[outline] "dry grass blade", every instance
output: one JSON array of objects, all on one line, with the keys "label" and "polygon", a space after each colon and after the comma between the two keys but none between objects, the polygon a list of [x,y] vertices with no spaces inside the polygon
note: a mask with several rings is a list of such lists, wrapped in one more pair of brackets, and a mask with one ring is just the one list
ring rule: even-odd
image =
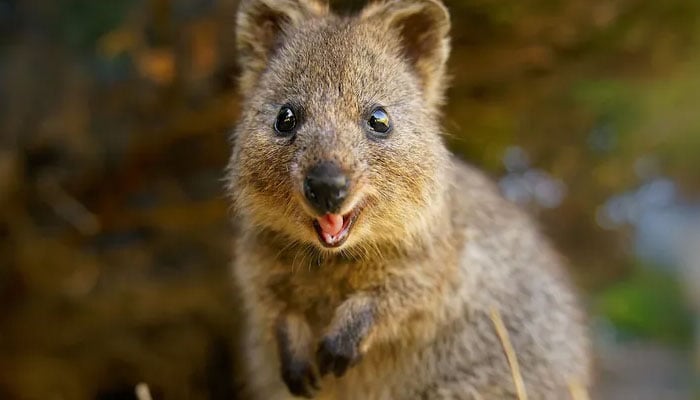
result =
[{"label": "dry grass blade", "polygon": [[572,381],[569,385],[569,392],[570,390],[572,400],[591,400],[585,388],[577,381]]},{"label": "dry grass blade", "polygon": [[502,345],[512,373],[517,395],[519,400],[527,400],[527,394],[515,352],[510,341],[508,333],[501,316],[500,312],[496,309],[492,307],[490,314],[491,319],[493,323]]},{"label": "dry grass blade", "polygon": [[140,383],[135,386],[135,393],[138,400],[152,400],[152,398],[148,385],[145,383]]}]

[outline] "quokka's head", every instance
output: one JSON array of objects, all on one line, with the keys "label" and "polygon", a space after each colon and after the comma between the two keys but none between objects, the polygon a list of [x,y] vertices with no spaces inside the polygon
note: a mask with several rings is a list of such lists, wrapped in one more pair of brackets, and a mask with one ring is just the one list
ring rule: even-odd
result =
[{"label": "quokka's head", "polygon": [[448,155],[441,139],[438,108],[443,95],[444,70],[449,51],[449,14],[438,0],[389,0],[372,3],[355,16],[343,17],[332,14],[327,5],[313,0],[242,0],[237,17],[237,43],[242,72],[240,82],[243,98],[243,110],[234,138],[234,150],[230,165],[230,188],[237,212],[257,227],[281,233],[296,241],[333,251],[374,246],[381,242],[406,243],[424,232],[443,196]]}]

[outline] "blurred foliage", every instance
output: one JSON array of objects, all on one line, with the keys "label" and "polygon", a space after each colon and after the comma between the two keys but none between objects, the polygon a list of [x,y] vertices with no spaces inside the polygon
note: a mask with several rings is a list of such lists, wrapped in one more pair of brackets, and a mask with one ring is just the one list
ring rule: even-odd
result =
[{"label": "blurred foliage", "polygon": [[[236,294],[229,285],[230,236],[226,197],[221,180],[229,151],[227,136],[238,112],[233,39],[235,0],[90,1],[86,0],[0,0],[0,299],[4,312],[0,319],[0,399],[98,399],[133,398],[133,384],[146,380],[160,399],[234,398],[236,312]],[[531,164],[566,184],[566,197],[558,208],[529,207],[570,260],[578,282],[600,296],[593,302],[612,322],[637,334],[673,341],[686,337],[688,327],[676,288],[665,278],[650,277],[633,268],[630,229],[606,230],[596,222],[597,209],[610,197],[662,174],[677,182],[689,203],[700,197],[700,114],[695,110],[700,102],[700,2],[683,0],[652,1],[648,0],[447,0],[453,19],[452,85],[444,123],[450,148],[496,177],[505,174],[504,152],[515,145],[525,151]],[[650,175],[638,174],[640,157],[656,160]],[[333,1],[344,10],[358,9],[363,1]]]},{"label": "blurred foliage", "polygon": [[611,286],[596,296],[597,303],[596,308],[613,324],[618,328],[623,336],[641,336],[658,339],[677,345],[690,345],[693,334],[692,314],[682,295],[683,289],[674,277],[656,270],[646,268],[638,271],[627,279]]}]

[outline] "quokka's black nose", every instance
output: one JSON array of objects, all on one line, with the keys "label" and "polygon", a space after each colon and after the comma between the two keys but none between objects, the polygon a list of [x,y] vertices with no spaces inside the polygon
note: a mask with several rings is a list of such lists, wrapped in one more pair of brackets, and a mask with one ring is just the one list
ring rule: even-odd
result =
[{"label": "quokka's black nose", "polygon": [[331,213],[338,213],[342,204],[347,197],[349,184],[347,177],[345,176],[338,165],[332,162],[321,162],[312,167],[308,172],[304,182],[304,193],[309,202],[316,210],[322,214]]}]

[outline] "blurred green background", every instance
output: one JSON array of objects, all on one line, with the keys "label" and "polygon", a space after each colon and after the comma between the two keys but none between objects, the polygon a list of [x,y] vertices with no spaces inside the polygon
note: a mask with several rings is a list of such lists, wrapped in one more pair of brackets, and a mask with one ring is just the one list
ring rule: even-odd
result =
[{"label": "blurred green background", "polygon": [[[229,213],[222,178],[230,147],[228,136],[238,113],[234,35],[235,0],[0,0],[0,353],[0,399],[134,399],[134,384],[147,381],[156,399],[236,399],[236,294],[229,281],[230,238]],[[700,3],[694,0],[447,0],[453,19],[452,83],[444,123],[450,148],[492,175],[507,196],[533,213],[568,259],[591,312],[599,385],[592,398],[615,399],[695,399],[695,323],[700,307]],[[331,1],[337,10],[357,10],[361,1]]]}]

